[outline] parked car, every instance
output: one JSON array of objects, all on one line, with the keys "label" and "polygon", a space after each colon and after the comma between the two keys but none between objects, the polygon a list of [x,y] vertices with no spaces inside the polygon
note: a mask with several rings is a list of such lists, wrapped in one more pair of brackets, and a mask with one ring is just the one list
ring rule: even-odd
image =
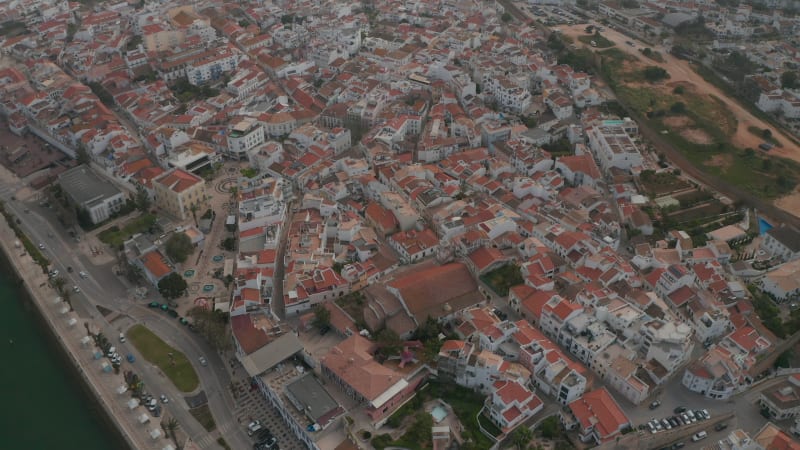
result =
[{"label": "parked car", "polygon": [[249,423],[247,429],[248,427],[248,435],[251,436],[256,432],[260,430],[261,428],[261,424],[259,420],[256,420]]},{"label": "parked car", "polygon": [[169,400],[167,396],[163,394],[159,396],[161,397],[160,398],[161,402],[165,404],[169,403]]},{"label": "parked car", "polygon": [[84,279],[88,278],[88,274],[85,272],[80,270],[79,275],[82,279]]},{"label": "parked car", "polygon": [[714,428],[716,431],[720,431],[724,430],[728,427],[727,423],[721,422],[719,423],[717,423]]},{"label": "parked car", "polygon": [[676,450],[684,447],[685,445],[686,444],[682,442],[678,442],[678,443],[673,444],[671,448],[674,450]]},{"label": "parked car", "polygon": [[653,410],[657,408],[661,405],[661,401],[657,400],[650,403],[649,408],[651,410]]},{"label": "parked car", "polygon": [[119,336],[119,342],[124,343],[126,342],[126,339],[123,333],[120,333]]},{"label": "parked car", "polygon": [[712,417],[707,409],[703,409],[702,411],[701,409],[702,414],[703,414],[705,419],[708,420]]},{"label": "parked car", "polygon": [[161,306],[159,302],[153,301],[154,302],[150,302],[148,305],[149,308],[159,308]]},{"label": "parked car", "polygon": [[132,354],[128,354],[126,358],[129,363],[134,363],[135,361],[135,356]]},{"label": "parked car", "polygon": [[81,292],[80,288],[76,285],[74,285],[72,290],[76,293],[80,293]]},{"label": "parked car", "polygon": [[674,413],[676,414],[680,414],[686,412],[687,408],[684,406],[679,406],[674,409]]}]

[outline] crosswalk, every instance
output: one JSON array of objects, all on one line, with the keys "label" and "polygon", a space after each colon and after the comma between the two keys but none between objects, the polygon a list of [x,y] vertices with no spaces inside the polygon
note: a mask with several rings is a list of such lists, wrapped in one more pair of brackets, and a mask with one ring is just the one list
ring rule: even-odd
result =
[{"label": "crosswalk", "polygon": [[224,436],[238,425],[238,424],[231,421],[227,421],[219,426],[215,431],[211,433],[207,433],[200,437],[194,440],[198,447],[205,449],[208,448],[218,448],[217,439],[218,435]]}]

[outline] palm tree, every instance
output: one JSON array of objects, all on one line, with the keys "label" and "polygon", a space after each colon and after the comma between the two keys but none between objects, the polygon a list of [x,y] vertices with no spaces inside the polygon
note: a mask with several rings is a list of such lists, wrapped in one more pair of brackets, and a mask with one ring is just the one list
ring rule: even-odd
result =
[{"label": "palm tree", "polygon": [[58,277],[53,280],[53,285],[56,290],[59,294],[63,296],[64,292],[64,289],[63,289],[66,284],[66,280],[62,277]]},{"label": "palm tree", "polygon": [[197,204],[198,203],[194,203],[190,206],[190,210],[196,227],[198,224],[196,216],[196,212],[198,211],[199,207]]},{"label": "palm tree", "polygon": [[176,449],[181,449],[181,447],[178,443],[176,434],[176,430],[180,427],[180,423],[174,417],[170,417],[164,425],[165,430],[169,435],[175,445]]}]

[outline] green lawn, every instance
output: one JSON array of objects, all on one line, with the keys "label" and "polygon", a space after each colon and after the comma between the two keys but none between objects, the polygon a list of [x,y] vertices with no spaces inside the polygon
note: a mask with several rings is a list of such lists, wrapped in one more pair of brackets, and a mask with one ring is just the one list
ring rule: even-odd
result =
[{"label": "green lawn", "polygon": [[[200,383],[196,372],[185,355],[167,344],[160,338],[143,325],[134,325],[127,333],[128,338],[147,361],[158,366],[181,392],[190,392],[195,390]],[[170,352],[174,356],[171,360],[169,356]]]},{"label": "green lawn", "polygon": [[[451,406],[453,410],[464,427],[462,434],[463,437],[472,439],[475,448],[490,448],[494,443],[479,430],[477,420],[477,415],[483,406],[484,396],[469,389],[453,384],[431,381],[426,394],[433,398],[440,398]],[[500,430],[495,427],[492,430],[487,427],[488,420],[481,420],[481,424],[491,433],[495,433],[499,434]]]},{"label": "green lawn", "polygon": [[102,231],[98,234],[98,238],[103,242],[115,248],[120,246],[126,240],[135,234],[144,232],[151,228],[156,223],[156,216],[151,214],[144,214],[126,223],[121,230],[115,225],[108,228]]},{"label": "green lawn", "polygon": [[207,404],[189,410],[190,414],[202,425],[205,430],[209,432],[215,429],[216,425],[210,410],[209,406]]},{"label": "green lawn", "polygon": [[513,264],[509,264],[484,274],[481,278],[497,295],[504,296],[508,295],[509,288],[516,285],[523,284],[524,280],[519,267]]}]

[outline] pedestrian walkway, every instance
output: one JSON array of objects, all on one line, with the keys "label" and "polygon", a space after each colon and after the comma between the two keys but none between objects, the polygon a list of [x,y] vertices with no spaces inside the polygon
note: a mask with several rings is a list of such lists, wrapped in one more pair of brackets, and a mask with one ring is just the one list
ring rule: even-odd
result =
[{"label": "pedestrian walkway", "polygon": [[235,411],[235,415],[240,422],[242,427],[246,427],[252,420],[260,420],[263,427],[267,428],[278,440],[280,449],[301,449],[305,447],[295,436],[290,430],[276,409],[272,406],[258,389],[252,389],[248,381],[243,379],[240,379],[233,382],[237,393],[235,394],[237,407]]}]

